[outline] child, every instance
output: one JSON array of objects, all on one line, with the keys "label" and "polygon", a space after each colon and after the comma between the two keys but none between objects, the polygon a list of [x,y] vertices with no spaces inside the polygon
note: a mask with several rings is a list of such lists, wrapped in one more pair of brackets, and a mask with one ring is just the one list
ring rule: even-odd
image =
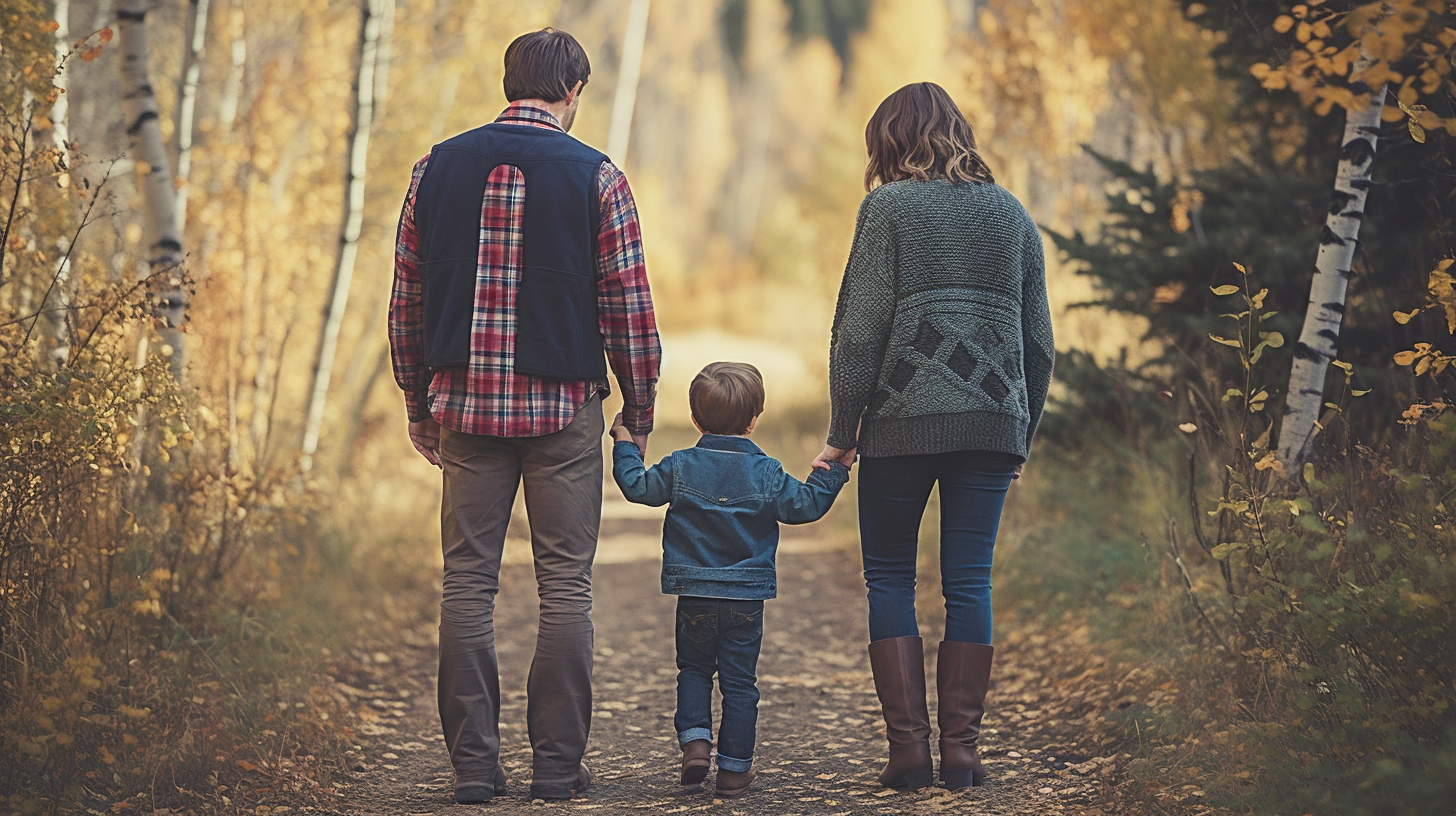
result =
[{"label": "child", "polygon": [[618,414],[611,431],[615,440],[613,476],[628,501],[654,506],[669,505],[664,524],[662,591],[679,596],[676,617],[677,706],[675,726],[683,753],[682,784],[701,783],[710,769],[712,682],[716,672],[723,701],[717,759],[716,793],[727,798],[742,794],[754,780],[752,765],[758,699],[756,668],[763,635],[763,600],[776,596],[775,555],[779,538],[778,523],[803,524],[823,517],[848,479],[849,468],[835,461],[828,470],[813,470],[806,484],[796,480],[748,439],[764,406],[764,386],[758,370],[749,364],[720,362],[708,365],[692,382],[689,393],[693,424],[703,435],[695,448],[676,451],[649,469]]}]

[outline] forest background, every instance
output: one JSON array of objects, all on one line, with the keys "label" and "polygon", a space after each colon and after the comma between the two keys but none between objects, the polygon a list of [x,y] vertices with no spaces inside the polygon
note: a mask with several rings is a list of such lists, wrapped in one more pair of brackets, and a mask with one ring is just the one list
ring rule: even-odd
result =
[{"label": "forest background", "polygon": [[[760,440],[772,455],[806,465],[823,438],[828,326],[862,188],[864,123],[882,98],[908,81],[936,80],[963,106],[997,177],[1047,231],[1059,361],[1051,411],[1005,522],[997,563],[999,614],[1086,623],[1117,676],[1167,690],[1164,708],[1118,707],[1102,716],[1152,812],[1180,812],[1187,788],[1230,812],[1449,813],[1456,794],[1453,518],[1455,300],[1451,280],[1451,16],[1443,2],[1339,3],[1155,0],[560,0],[209,0],[142,2],[4,0],[0,5],[4,156],[0,164],[0,458],[0,803],[19,812],[111,806],[163,786],[180,803],[255,771],[326,789],[351,741],[329,718],[341,703],[326,678],[330,663],[402,596],[436,591],[438,475],[409,448],[383,333],[395,223],[411,165],[436,141],[492,119],[502,106],[499,54],[516,34],[551,23],[577,35],[594,64],[573,135],[608,151],[633,181],[666,352],[656,450],[687,440],[686,381],[707,360],[743,358],[765,370],[770,398]],[[1360,160],[1341,128],[1370,95],[1351,83],[1350,47],[1372,49],[1389,85],[1341,333],[1309,459],[1285,472],[1271,435],[1289,375],[1338,162]],[[826,522],[853,538],[852,500]]]}]

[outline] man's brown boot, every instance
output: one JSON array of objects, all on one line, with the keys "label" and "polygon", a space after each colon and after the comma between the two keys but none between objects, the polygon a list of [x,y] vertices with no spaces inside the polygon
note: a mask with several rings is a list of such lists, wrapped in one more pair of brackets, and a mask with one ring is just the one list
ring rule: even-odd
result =
[{"label": "man's brown boot", "polygon": [[701,783],[707,775],[711,764],[711,743],[707,740],[702,739],[690,741],[681,745],[683,756],[681,778],[681,785],[696,785]]},{"label": "man's brown boot", "polygon": [[916,790],[933,784],[933,765],[929,746],[930,722],[926,698],[926,683],[922,639],[916,636],[885,639],[869,644],[869,656],[877,692],[886,724],[886,733],[889,745],[889,760],[879,777],[880,784],[891,788]]},{"label": "man's brown boot", "polygon": [[937,671],[939,740],[941,766],[940,775],[948,790],[958,790],[981,784],[987,775],[978,754],[978,744],[992,664],[993,648],[988,645],[943,641],[939,647]]},{"label": "man's brown boot", "polygon": [[717,773],[715,793],[719,797],[731,798],[736,797],[744,793],[754,781],[756,774],[751,770],[742,772],[726,771],[720,767]]}]

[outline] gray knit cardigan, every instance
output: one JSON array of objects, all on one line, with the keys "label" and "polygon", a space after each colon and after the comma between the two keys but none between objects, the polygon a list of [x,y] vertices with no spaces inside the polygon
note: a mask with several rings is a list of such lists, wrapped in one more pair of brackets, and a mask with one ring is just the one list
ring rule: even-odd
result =
[{"label": "gray knit cardigan", "polygon": [[945,180],[892,182],[876,188],[863,199],[833,324],[830,363],[831,423],[827,444],[875,457],[973,450],[997,451],[1026,458],[1046,400],[1055,358],[1042,241],[1033,220],[1014,196],[997,184],[957,183]]}]

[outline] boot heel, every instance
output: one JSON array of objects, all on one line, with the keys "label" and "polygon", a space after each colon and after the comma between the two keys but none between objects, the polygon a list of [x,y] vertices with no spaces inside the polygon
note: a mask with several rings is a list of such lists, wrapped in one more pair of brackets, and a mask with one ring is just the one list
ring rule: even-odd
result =
[{"label": "boot heel", "polygon": [[941,776],[947,789],[953,791],[960,790],[974,786],[983,785],[985,777],[984,773],[977,774],[973,768],[955,769],[941,769]]},{"label": "boot heel", "polygon": [[932,786],[934,777],[932,768],[927,768],[911,770],[890,782],[885,786],[899,790],[908,790],[913,791]]}]

